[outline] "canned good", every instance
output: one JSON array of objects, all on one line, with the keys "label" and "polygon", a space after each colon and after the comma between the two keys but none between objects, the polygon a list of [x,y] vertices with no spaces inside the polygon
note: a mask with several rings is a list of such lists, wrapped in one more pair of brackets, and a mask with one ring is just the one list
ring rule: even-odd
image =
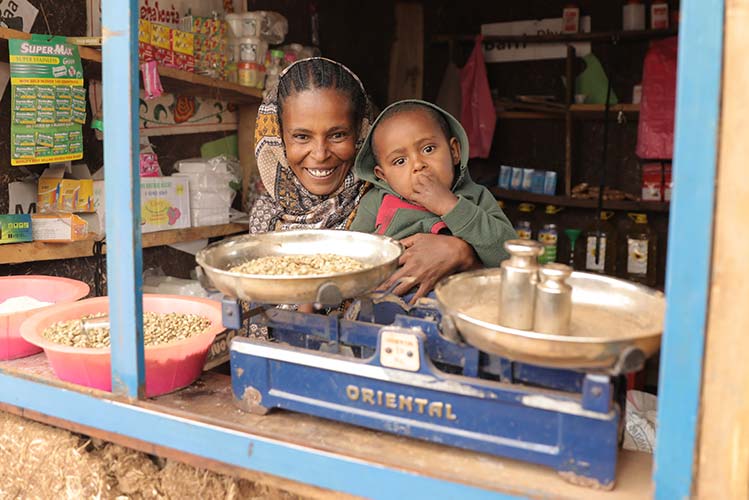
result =
[{"label": "canned good", "polygon": [[226,81],[233,83],[238,83],[238,68],[236,63],[228,63],[225,68],[226,74]]},{"label": "canned good", "polygon": [[237,78],[240,85],[251,87],[257,87],[260,76],[260,65],[255,63],[243,62],[237,63]]}]

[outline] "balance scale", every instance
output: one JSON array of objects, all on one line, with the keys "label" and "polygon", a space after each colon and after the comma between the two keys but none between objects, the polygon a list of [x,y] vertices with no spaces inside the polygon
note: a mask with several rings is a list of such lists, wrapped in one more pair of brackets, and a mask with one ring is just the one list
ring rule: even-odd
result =
[{"label": "balance scale", "polygon": [[[368,293],[396,269],[401,246],[389,238],[352,232],[315,230],[247,235],[209,246],[196,256],[207,280],[226,295],[223,306],[225,327],[238,330],[245,320],[267,328],[270,340],[234,337],[230,350],[233,395],[242,409],[259,415],[280,408],[406,436],[553,467],[570,482],[603,489],[613,489],[625,392],[620,375],[640,369],[646,358],[658,350],[664,305],[663,294],[638,285],[593,274],[574,273],[568,282],[573,288],[572,336],[560,336],[509,329],[497,325],[500,273],[498,268],[459,274],[442,281],[435,290],[436,299],[420,299],[413,308],[389,293]],[[367,283],[348,275],[332,275],[306,288],[305,278],[251,277],[226,271],[231,265],[262,255],[332,252],[371,262],[381,272]],[[341,313],[325,315],[300,313],[264,305],[273,294],[286,296],[285,302],[337,304],[346,297],[358,297]],[[251,311],[243,313],[240,301],[253,302]],[[351,291],[352,281],[364,291]]]}]

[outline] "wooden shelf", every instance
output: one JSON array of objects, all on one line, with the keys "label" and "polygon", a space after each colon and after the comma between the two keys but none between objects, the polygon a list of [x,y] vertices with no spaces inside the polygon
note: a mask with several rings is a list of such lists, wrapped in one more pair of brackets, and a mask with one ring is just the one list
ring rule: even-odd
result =
[{"label": "wooden shelf", "polygon": [[[567,34],[539,35],[484,35],[483,42],[530,43],[561,43],[584,42],[607,42],[611,43],[643,41],[674,36],[678,35],[678,30],[674,29],[661,30],[623,31],[613,31]],[[446,35],[438,35],[432,38],[432,42],[448,42],[452,41],[469,42],[475,42],[476,35],[450,34]]]},{"label": "wooden shelf", "polygon": [[[39,261],[89,257],[93,255],[93,245],[96,239],[90,239],[68,243],[55,243],[35,242],[0,245],[0,264],[14,264]],[[248,231],[247,224],[231,224],[208,226],[146,233],[142,235],[142,247],[147,248],[203,239],[232,235]]]},{"label": "wooden shelf", "polygon": [[[496,104],[497,112],[497,117],[501,119],[528,119],[561,120],[565,118],[565,114],[564,110],[558,110],[540,111],[536,109],[529,110],[524,108],[523,103],[512,104],[509,108],[506,103]],[[572,104],[569,109],[574,119],[603,119],[605,111],[605,105],[601,104]],[[624,103],[610,106],[609,111],[609,119],[615,118],[619,112],[631,115],[639,114],[640,104]]]},{"label": "wooden shelf", "polygon": [[[509,190],[493,187],[491,191],[497,199],[531,203],[543,205],[552,205],[568,207],[595,209],[597,206],[597,199],[580,199],[564,196],[555,196],[545,195],[521,191]],[[619,201],[615,200],[603,200],[603,208],[607,210],[643,212],[669,212],[669,202],[635,201],[623,200]]]},{"label": "wooden shelf", "polygon": [[[260,103],[262,96],[262,90],[204,76],[193,73],[159,65],[158,69],[165,91],[175,94],[196,96],[210,98],[242,104]],[[80,59],[102,64],[102,54],[100,50],[88,47],[79,46]],[[0,28],[0,39],[30,39],[32,34],[6,28]]]}]

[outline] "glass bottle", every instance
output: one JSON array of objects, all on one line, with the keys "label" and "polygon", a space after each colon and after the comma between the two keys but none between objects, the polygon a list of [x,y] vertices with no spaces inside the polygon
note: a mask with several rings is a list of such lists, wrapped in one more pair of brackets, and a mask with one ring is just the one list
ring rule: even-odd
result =
[{"label": "glass bottle", "polygon": [[622,231],[623,235],[622,241],[621,274],[626,279],[652,286],[656,285],[656,234],[648,224],[647,214],[641,213],[628,213],[628,218],[623,225]]},{"label": "glass bottle", "polygon": [[518,208],[519,214],[515,226],[516,231],[519,239],[529,240],[533,239],[534,226],[533,221],[533,214],[535,209],[535,205],[528,203],[521,203]]},{"label": "glass bottle", "polygon": [[539,262],[541,265],[552,262],[556,262],[557,258],[558,232],[557,219],[556,215],[562,208],[552,205],[546,205],[545,210],[546,216],[544,220],[544,224],[538,234],[538,241],[544,246],[544,251],[539,258]]},{"label": "glass bottle", "polygon": [[610,211],[602,211],[599,216],[600,221],[598,224],[595,219],[589,224],[584,234],[582,258],[577,268],[583,269],[587,272],[602,274],[614,275],[616,270],[617,238],[616,232],[613,222],[614,213]]}]

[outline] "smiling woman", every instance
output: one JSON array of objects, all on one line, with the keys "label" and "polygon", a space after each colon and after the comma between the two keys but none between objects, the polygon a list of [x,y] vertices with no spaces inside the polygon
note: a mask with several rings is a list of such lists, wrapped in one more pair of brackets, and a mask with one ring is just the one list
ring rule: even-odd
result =
[{"label": "smiling woman", "polygon": [[[250,215],[250,233],[298,229],[348,229],[364,194],[371,185],[356,178],[353,171],[355,157],[370,129],[372,118],[372,107],[358,78],[343,65],[324,58],[312,58],[299,61],[286,68],[280,76],[277,88],[271,88],[258,111],[255,152],[262,182],[267,192],[259,197],[252,207]],[[395,294],[403,294],[414,286],[419,287],[414,299],[429,292],[439,279],[454,272],[469,269],[480,263],[470,245],[455,236],[418,234],[400,241],[406,249],[399,262],[401,267],[388,281],[409,277],[393,290]]]},{"label": "smiling woman", "polygon": [[327,229],[346,229],[348,221],[365,189],[365,185],[354,178],[352,167],[361,140],[369,130],[372,112],[363,87],[356,76],[341,64],[322,58],[301,60],[288,67],[280,77],[277,89],[271,89],[259,110],[256,129],[256,155],[261,178],[267,191],[253,206],[250,216],[250,233],[280,230],[322,228]]}]

